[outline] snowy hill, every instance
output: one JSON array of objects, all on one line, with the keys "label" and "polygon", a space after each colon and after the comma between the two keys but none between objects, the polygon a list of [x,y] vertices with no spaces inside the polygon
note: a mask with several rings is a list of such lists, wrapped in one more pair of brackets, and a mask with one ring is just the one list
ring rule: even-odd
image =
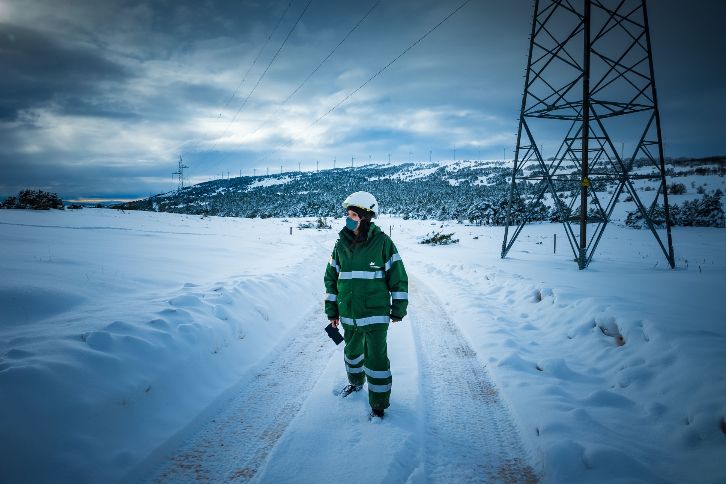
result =
[{"label": "snowy hill", "polygon": [[[718,483],[726,481],[725,379],[726,307],[721,301],[726,279],[726,230],[677,226],[673,234],[678,268],[670,270],[648,232],[610,226],[589,269],[580,272],[568,252],[553,253],[553,236],[564,237],[561,224],[529,225],[505,260],[499,258],[503,228],[385,217],[377,222],[395,240],[411,278],[410,315],[389,329],[389,349],[394,379],[391,408],[382,422],[368,422],[365,394],[341,400],[332,393],[346,379],[341,352],[324,334],[322,274],[342,220],[331,220],[334,230],[296,229],[306,219],[244,219],[96,209],[75,211],[0,210],[0,265],[7,276],[0,287],[0,483],[168,482],[220,481],[291,482],[637,482]],[[433,229],[454,233],[461,243],[440,248],[417,243]],[[364,472],[351,474],[346,459],[372,463]]]},{"label": "snowy hill", "polygon": [[[327,217],[340,215],[340,194],[365,189],[376,193],[381,204],[385,204],[388,213],[398,213],[407,218],[454,218],[465,215],[469,200],[489,198],[502,191],[508,168],[500,162],[480,161],[464,161],[463,162],[436,164],[369,165],[353,168],[342,168],[317,172],[286,173],[261,177],[241,177],[202,183],[185,189],[117,206],[123,209],[135,209],[224,216],[261,217],[319,216]],[[481,183],[488,179],[492,183]]]},{"label": "snowy hill", "polygon": [[[511,175],[512,164],[499,161],[450,161],[437,163],[410,163],[395,165],[371,165],[314,172],[286,173],[268,176],[231,178],[202,183],[176,191],[116,206],[124,209],[256,218],[316,216],[333,217],[340,215],[340,200],[348,193],[358,190],[366,190],[376,194],[384,212],[404,218],[467,221],[498,225],[504,224],[509,192],[508,179]],[[694,203],[708,195],[726,191],[726,158],[668,160],[668,185],[681,184],[683,189],[672,190],[671,205],[676,206],[686,201]],[[629,212],[636,211],[632,199],[622,195],[612,219],[624,223]],[[537,220],[552,220],[557,217],[551,198],[546,194]],[[652,180],[634,180],[635,188],[644,192],[656,190],[659,182]],[[687,226],[701,207],[694,208],[675,223]],[[634,173],[641,175],[649,170],[644,162],[635,162]],[[601,188],[612,194],[616,181]],[[722,220],[720,213],[715,219]]]}]

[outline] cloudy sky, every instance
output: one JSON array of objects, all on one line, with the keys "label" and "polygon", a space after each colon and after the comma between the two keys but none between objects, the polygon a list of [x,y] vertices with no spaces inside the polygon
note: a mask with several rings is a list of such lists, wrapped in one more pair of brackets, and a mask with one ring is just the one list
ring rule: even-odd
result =
[{"label": "cloudy sky", "polygon": [[[463,0],[272,0],[268,1],[168,0],[0,0],[0,196],[12,195],[22,188],[52,190],[65,199],[134,198],[171,190],[179,156],[183,157],[190,183],[226,176],[259,174],[330,167],[373,162],[442,159],[463,158],[499,159],[512,156],[522,93],[532,9],[530,0],[472,0],[360,90],[356,90],[461,4]],[[723,0],[650,0],[649,13],[666,157],[726,155],[723,114],[726,110],[725,56],[721,32],[726,6]]]}]

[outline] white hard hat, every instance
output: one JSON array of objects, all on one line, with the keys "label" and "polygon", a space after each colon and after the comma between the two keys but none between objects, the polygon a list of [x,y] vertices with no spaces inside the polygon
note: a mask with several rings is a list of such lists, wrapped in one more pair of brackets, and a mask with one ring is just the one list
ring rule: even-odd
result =
[{"label": "white hard hat", "polygon": [[371,193],[363,191],[359,191],[351,194],[343,201],[343,207],[348,208],[349,206],[358,207],[367,211],[373,212],[376,215],[379,211],[378,202]]}]

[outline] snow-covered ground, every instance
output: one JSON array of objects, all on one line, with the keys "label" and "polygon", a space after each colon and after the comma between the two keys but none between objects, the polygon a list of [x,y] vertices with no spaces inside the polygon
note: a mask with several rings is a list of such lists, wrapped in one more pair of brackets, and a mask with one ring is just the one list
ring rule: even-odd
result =
[{"label": "snow-covered ground", "polygon": [[[677,269],[671,271],[650,232],[609,225],[588,270],[578,271],[560,225],[528,225],[505,260],[499,259],[503,229],[381,217],[379,224],[395,240],[411,278],[410,316],[389,329],[389,350],[394,378],[392,405],[383,421],[368,422],[365,392],[341,400],[332,393],[346,381],[341,352],[324,334],[322,273],[342,221],[333,221],[334,230],[297,230],[300,219],[240,219],[88,209],[77,211],[0,211],[0,370],[0,482],[114,482],[255,480],[261,482],[534,482],[726,482],[726,378],[725,229],[674,228]],[[460,244],[438,247],[420,245],[417,240],[430,231],[455,232]]]}]

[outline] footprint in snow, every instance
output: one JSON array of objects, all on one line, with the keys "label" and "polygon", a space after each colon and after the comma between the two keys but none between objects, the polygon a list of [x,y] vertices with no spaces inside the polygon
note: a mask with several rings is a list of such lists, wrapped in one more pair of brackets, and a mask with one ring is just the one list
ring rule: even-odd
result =
[{"label": "footprint in snow", "polygon": [[159,318],[157,318],[150,321],[149,320],[149,324],[156,328],[161,329],[167,329],[169,328],[169,324],[165,319]]},{"label": "footprint in snow", "polygon": [[214,314],[218,319],[223,320],[225,321],[229,319],[229,313],[223,306],[217,305],[214,308]]},{"label": "footprint in snow", "polygon": [[169,303],[174,306],[185,307],[198,307],[202,305],[201,300],[197,296],[191,295],[184,295],[178,296],[173,298],[169,300]]}]

